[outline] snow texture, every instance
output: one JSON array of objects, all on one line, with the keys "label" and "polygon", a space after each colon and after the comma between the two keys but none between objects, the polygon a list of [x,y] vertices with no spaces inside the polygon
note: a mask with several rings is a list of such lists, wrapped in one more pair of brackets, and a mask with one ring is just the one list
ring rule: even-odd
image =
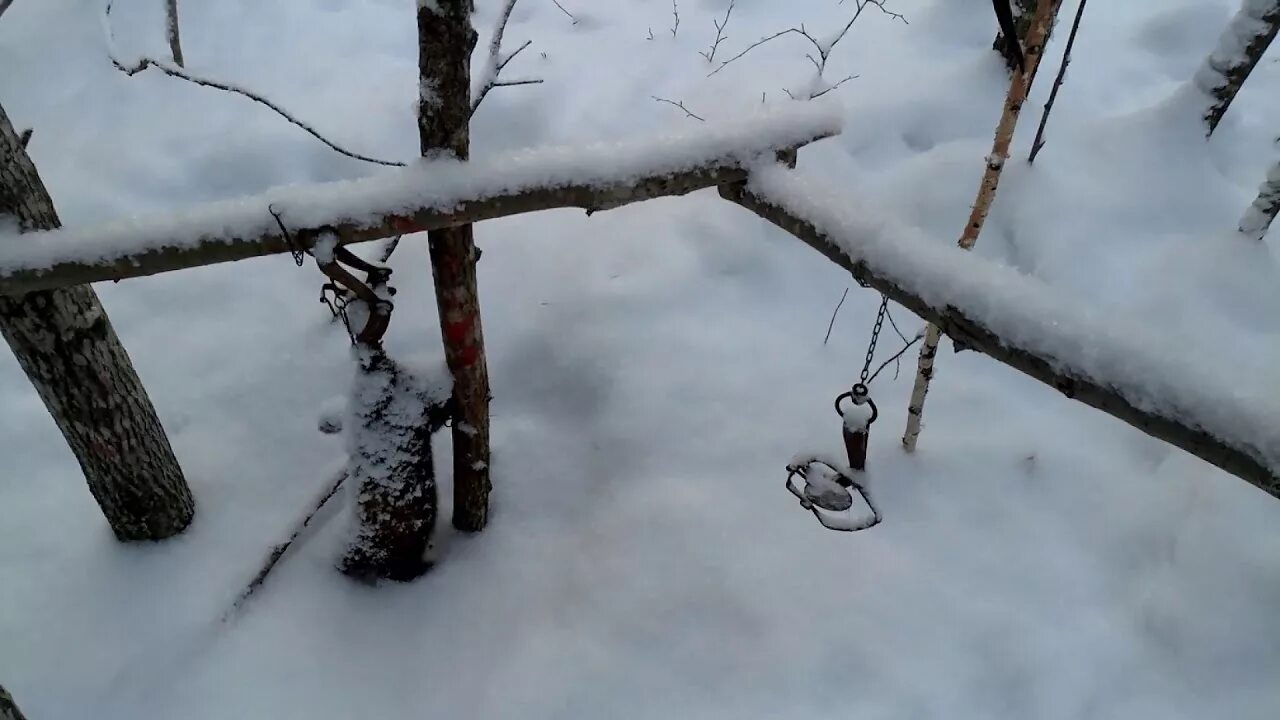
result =
[{"label": "snow texture", "polygon": [[[795,719],[1273,720],[1280,715],[1280,503],[1244,483],[976,353],[940,352],[921,444],[913,456],[899,449],[916,353],[876,378],[867,472],[885,521],[857,534],[825,531],[785,488],[786,463],[799,448],[844,455],[833,399],[856,381],[880,297],[852,286],[826,345],[822,341],[849,274],[743,209],[706,192],[596,214],[558,210],[477,224],[480,285],[493,394],[494,501],[489,528],[477,537],[451,534],[448,433],[435,443],[442,511],[435,569],[414,584],[365,589],[334,572],[349,533],[350,491],[335,497],[232,623],[219,618],[344,462],[343,439],[315,432],[316,410],[351,386],[350,340],[316,298],[323,275],[279,256],[96,286],[162,417],[197,498],[197,519],[183,536],[157,545],[115,544],[58,432],[14,361],[0,355],[0,681],[31,720],[423,719]],[[1275,231],[1258,244],[1235,230],[1275,157],[1280,63],[1261,62],[1211,142],[1204,141],[1203,97],[1177,98],[1240,5],[1238,0],[1091,1],[1040,156],[1025,164],[1036,122],[1024,122],[975,255],[1043,281],[1066,304],[1137,320],[1199,374],[1188,383],[1280,399],[1280,287]],[[371,173],[250,101],[148,72],[125,78],[106,62],[94,2],[17,0],[0,20],[0,100],[17,127],[35,127],[30,150],[70,232],[121,218],[167,215],[293,185],[359,180]],[[828,77],[860,76],[828,95],[845,105],[844,133],[799,152],[800,171],[892,227],[911,226],[909,250],[953,245],[967,219],[1008,84],[988,0],[889,0],[910,25],[866,11],[831,55]],[[535,148],[698,133],[703,125],[651,96],[682,101],[715,128],[760,107],[791,107],[780,87],[802,87],[814,71],[800,43],[769,43],[711,77],[703,57],[727,2],[680,2],[681,32],[672,39],[669,0],[560,0],[577,25],[548,0],[520,0],[507,36],[535,40],[518,67],[546,84],[490,94],[472,123],[472,157],[484,164]],[[183,48],[191,71],[260,90],[338,143],[384,158],[416,158],[417,49],[412,2],[181,2]],[[439,367],[441,352],[426,243],[403,242],[393,257],[396,312],[385,343],[397,360]],[[848,22],[851,1],[738,2],[717,59],[799,22],[820,36]],[[113,17],[120,47],[164,58],[163,2],[118,3]],[[501,1],[477,0],[476,27],[492,28]],[[1042,73],[1026,108],[1040,109],[1053,83]],[[877,361],[901,347],[886,323]],[[892,308],[908,339],[923,322]],[[262,206],[244,217],[250,227],[272,222]],[[1059,58],[1067,32],[1056,32],[1046,57]]]}]

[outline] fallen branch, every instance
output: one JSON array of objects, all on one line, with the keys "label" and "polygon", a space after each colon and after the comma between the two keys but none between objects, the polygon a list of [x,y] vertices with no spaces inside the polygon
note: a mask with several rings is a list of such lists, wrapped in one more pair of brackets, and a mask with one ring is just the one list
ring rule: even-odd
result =
[{"label": "fallen branch", "polygon": [[1257,197],[1246,212],[1239,226],[1239,231],[1247,237],[1259,241],[1263,240],[1280,211],[1280,160],[1271,167],[1265,181],[1260,185]]},{"label": "fallen branch", "polygon": [[[1068,397],[1102,411],[1241,478],[1274,497],[1280,498],[1280,413],[1255,397],[1230,392],[1229,384],[1181,382],[1167,376],[1183,367],[1178,360],[1157,352],[1145,338],[1098,329],[1039,281],[949,248],[940,248],[906,228],[892,229],[848,211],[841,214],[845,198],[837,198],[816,181],[809,181],[781,169],[771,168],[748,184],[721,185],[719,193],[800,239],[859,280],[937,326],[950,337],[1062,392]],[[1022,325],[1056,329],[1045,341],[1008,329]],[[1107,366],[1116,377],[1097,377],[1088,367]],[[1116,345],[1110,349],[1097,343],[1103,334]],[[1163,411],[1152,410],[1152,397],[1158,397]],[[1097,362],[1098,351],[1115,361]],[[993,291],[1009,302],[990,297]]]},{"label": "fallen branch", "polygon": [[145,56],[138,59],[136,63],[128,65],[119,60],[114,48],[114,41],[109,19],[113,3],[109,2],[103,15],[104,30],[108,47],[108,57],[112,64],[127,76],[133,76],[149,68],[154,67],[169,76],[184,80],[201,86],[241,95],[268,108],[292,124],[306,132],[336,152],[350,158],[379,165],[403,167],[403,162],[383,160],[351,151],[338,145],[322,135],[309,124],[301,120],[262,95],[238,86],[191,74],[182,68]]},{"label": "fallen branch", "polygon": [[345,469],[335,475],[309,511],[301,517],[286,540],[272,547],[259,570],[238,596],[223,616],[224,622],[232,618],[262,585],[268,576],[299,537],[328,502],[340,489],[348,476]]},{"label": "fallen branch", "polygon": [[[961,248],[968,250],[974,246],[983,227],[997,193],[1002,170],[1010,155],[1010,148],[1021,110],[1026,101],[1030,85],[1041,61],[1049,33],[1053,25],[1062,0],[1045,0],[1038,5],[1026,38],[1026,46],[1023,51],[1025,68],[1013,75],[995,135],[991,152],[986,159],[986,167],[972,211],[958,242]],[[939,327],[932,325],[927,329],[918,364],[917,374],[908,408],[908,421],[901,443],[908,452],[914,451],[922,428],[922,415],[942,332]]]},{"label": "fallen branch", "polygon": [[[570,207],[601,211],[652,198],[679,195],[746,178],[746,167],[762,154],[795,147],[838,133],[841,118],[835,110],[806,103],[742,124],[684,131],[683,135],[622,144],[610,143],[574,148],[550,148],[466,163],[445,160],[421,163],[358,180],[281,188],[255,197],[213,203],[177,214],[138,218],[96,227],[25,233],[19,243],[0,234],[0,294],[16,294],[106,280],[117,280],[280,253],[310,250],[321,231],[331,232],[344,245],[472,223],[522,213]],[[281,231],[268,208],[274,208],[289,229],[293,242]]]}]

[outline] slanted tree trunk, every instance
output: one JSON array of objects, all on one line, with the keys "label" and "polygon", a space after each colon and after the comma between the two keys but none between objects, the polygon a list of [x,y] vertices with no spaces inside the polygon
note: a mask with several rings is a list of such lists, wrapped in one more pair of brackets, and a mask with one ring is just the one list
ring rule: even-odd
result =
[{"label": "slanted tree trunk", "polygon": [[[32,292],[19,298],[0,297],[0,330],[77,458],[92,492],[118,540],[164,539],[185,529],[194,515],[194,500],[152,404],[93,289],[86,285],[57,290]],[[7,115],[0,107],[0,221],[13,215],[21,232],[55,228],[60,224],[53,204]]]},{"label": "slanted tree trunk", "polygon": [[1217,47],[1203,62],[1194,77],[1194,84],[1209,97],[1209,105],[1204,114],[1208,136],[1213,134],[1246,80],[1280,30],[1280,0],[1243,0],[1242,6],[1221,36]]},{"label": "slanted tree trunk", "polygon": [[25,720],[25,717],[17,706],[11,695],[5,690],[3,686],[0,686],[0,720]]},{"label": "slanted tree trunk", "polygon": [[[489,386],[476,278],[476,251],[471,224],[429,233],[430,252],[446,360],[453,377],[457,418],[453,427],[454,496],[453,527],[471,533],[483,529],[487,522],[490,489]],[[445,156],[465,160],[469,157],[470,83],[470,59],[478,37],[471,23],[473,0],[440,0],[418,3],[420,91],[418,118],[422,156]]]},{"label": "slanted tree trunk", "polygon": [[1245,214],[1238,229],[1250,238],[1260,241],[1265,237],[1271,225],[1280,212],[1280,160],[1270,170],[1266,179],[1260,187],[1258,196]]}]

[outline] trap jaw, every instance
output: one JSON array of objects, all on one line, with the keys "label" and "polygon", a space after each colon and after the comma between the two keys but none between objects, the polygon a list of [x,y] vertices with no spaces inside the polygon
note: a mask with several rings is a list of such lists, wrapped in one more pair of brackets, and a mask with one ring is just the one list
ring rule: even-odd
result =
[{"label": "trap jaw", "polygon": [[[869,427],[878,418],[878,410],[865,384],[859,382],[849,391],[838,396],[834,403],[835,410],[842,419],[842,433],[849,462],[847,466],[833,460],[815,456],[797,459],[787,466],[788,472],[786,487],[823,526],[831,530],[851,532],[873,527],[882,519],[866,488],[857,478],[865,469]],[[853,491],[857,492],[871,513],[868,517],[853,514]],[[803,487],[797,487],[796,477],[803,481]]]}]

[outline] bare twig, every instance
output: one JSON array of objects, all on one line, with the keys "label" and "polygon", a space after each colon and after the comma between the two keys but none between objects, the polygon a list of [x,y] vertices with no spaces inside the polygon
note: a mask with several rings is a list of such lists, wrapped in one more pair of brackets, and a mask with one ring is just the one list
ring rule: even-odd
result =
[{"label": "bare twig", "polygon": [[179,67],[185,67],[180,41],[177,0],[166,0],[166,32],[173,63]]},{"label": "bare twig", "polygon": [[527,40],[512,53],[502,56],[502,44],[505,30],[517,0],[507,0],[496,27],[489,48],[489,55],[479,88],[473,95],[470,112],[474,114],[488,93],[495,87],[507,87],[542,83],[543,79],[523,79],[507,81],[498,79],[506,65],[521,52],[532,44],[532,40]]},{"label": "bare twig", "polygon": [[651,27],[649,27],[648,30],[648,34],[646,39],[650,41],[654,40],[655,38]]},{"label": "bare twig", "polygon": [[895,374],[894,379],[897,380],[900,367],[900,360],[905,353],[918,342],[925,337],[925,333],[922,331],[909,341],[904,340],[905,344],[900,350],[881,364],[868,378],[867,383],[871,382],[891,363],[895,363]]},{"label": "bare twig", "polygon": [[729,21],[732,12],[736,4],[736,0],[730,0],[730,1],[723,20],[719,21],[713,18],[713,22],[716,28],[717,32],[716,36],[708,51],[699,53],[710,63],[714,61],[715,56],[719,46],[723,41],[727,39],[723,32]]},{"label": "bare twig", "polygon": [[338,491],[346,480],[348,476],[345,468],[337,473],[310,511],[306,513],[294,527],[288,538],[283,542],[272,547],[259,571],[240,593],[222,618],[224,622],[234,616],[244,604],[265,581],[270,573],[320,511]]},{"label": "bare twig", "polygon": [[23,130],[19,136],[20,145],[25,149],[28,145],[33,134],[33,128],[30,128]]},{"label": "bare twig", "polygon": [[686,107],[682,101],[679,102],[656,96],[652,96],[653,99],[658,102],[668,104],[677,107],[685,113],[687,117],[700,121],[705,121],[705,118],[702,117],[695,114]]},{"label": "bare twig", "polygon": [[571,19],[573,25],[577,25],[580,21],[557,0],[552,0],[553,3],[567,16]]},{"label": "bare twig", "polygon": [[151,67],[156,68],[168,76],[182,79],[200,86],[213,88],[240,95],[265,106],[286,120],[309,134],[339,154],[362,161],[387,166],[406,166],[403,162],[382,160],[348,150],[327,139],[310,125],[291,114],[267,98],[247,89],[191,74],[183,69],[150,57],[142,57],[133,65],[126,65],[117,58],[114,47],[114,41],[109,19],[113,3],[108,2],[104,17],[104,27],[108,48],[108,56],[112,64],[120,71],[129,76],[135,75]]},{"label": "bare twig", "polygon": [[672,0],[673,9],[674,23],[671,29],[671,33],[674,39],[678,36],[678,30],[680,23],[680,16],[679,16],[677,0]]},{"label": "bare twig", "polygon": [[1070,63],[1072,49],[1086,5],[1087,0],[1080,0],[1057,76],[1056,77],[1049,97],[1045,105],[1028,159],[1028,164],[1033,163],[1044,144],[1044,134],[1048,119],[1060,88],[1064,82],[1065,74]]},{"label": "bare twig", "polygon": [[827,332],[822,345],[826,346],[832,333],[832,332],[837,315],[847,297],[850,289],[846,287],[839,302],[833,311]]},{"label": "bare twig", "polygon": [[[819,78],[823,76],[832,52],[847,35],[854,24],[868,7],[874,7],[884,14],[907,23],[905,17],[884,7],[885,0],[857,0],[857,7],[852,17],[833,38],[826,41],[820,40],[809,32],[803,24],[797,27],[791,27],[760,39],[749,45],[740,52],[727,60],[721,62],[708,76],[717,74],[728,65],[742,58],[758,47],[785,36],[793,34],[801,36],[813,47],[813,51],[805,56],[814,66]],[[814,99],[835,89],[857,76],[849,76],[830,87],[818,92],[810,92],[807,99]]]},{"label": "bare twig", "polygon": [[859,77],[859,75],[851,75],[844,78],[823,90],[810,94],[809,99],[815,99],[835,90],[842,86],[844,84]]}]

